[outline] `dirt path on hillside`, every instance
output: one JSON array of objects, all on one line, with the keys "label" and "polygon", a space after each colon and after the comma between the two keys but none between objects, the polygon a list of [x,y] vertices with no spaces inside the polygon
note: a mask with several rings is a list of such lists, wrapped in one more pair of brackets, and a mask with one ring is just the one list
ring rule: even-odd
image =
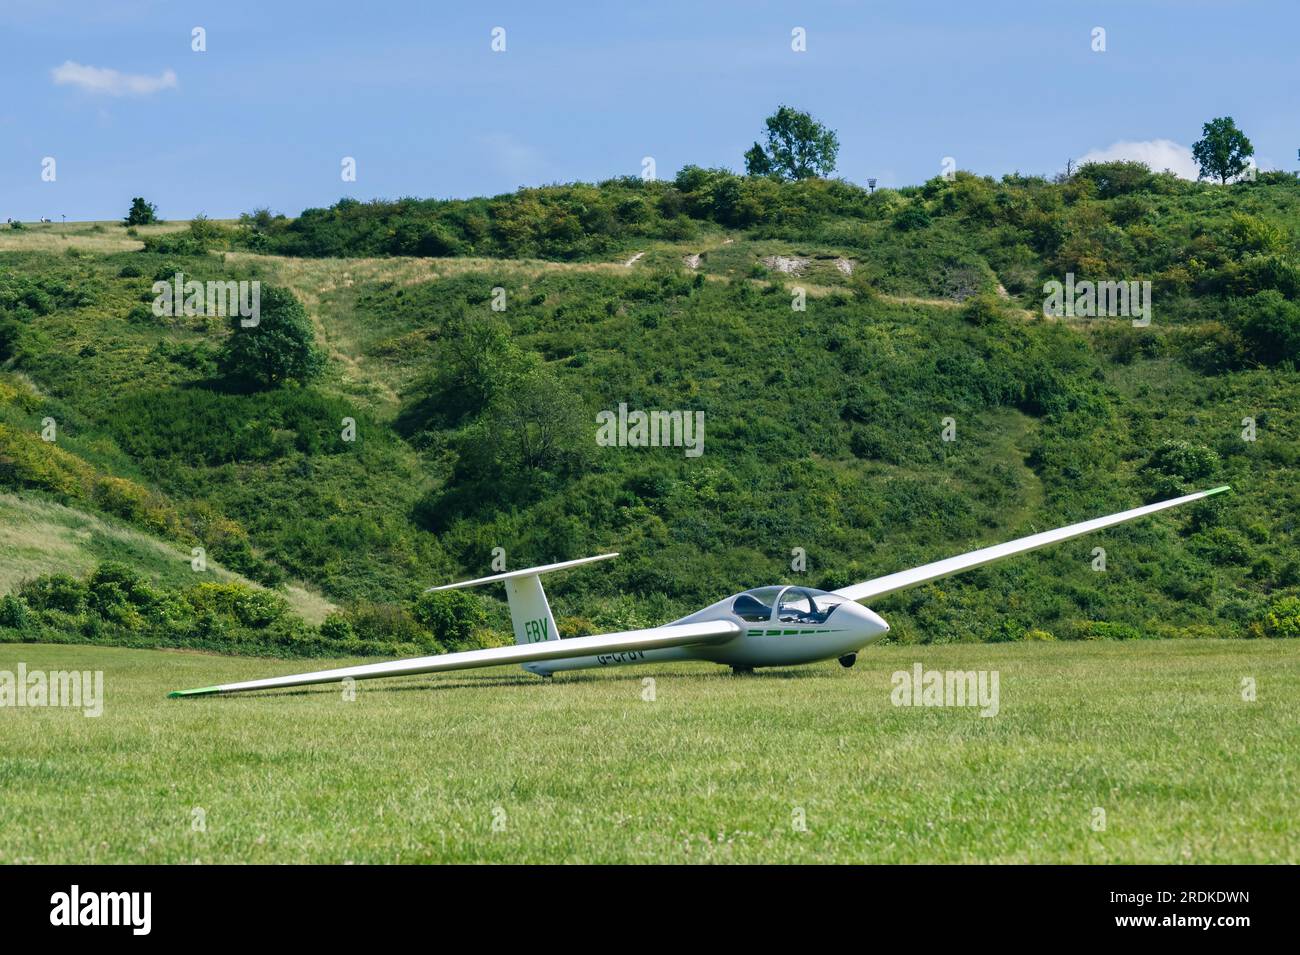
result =
[{"label": "dirt path on hillside", "polygon": [[[389,281],[403,285],[412,285],[472,272],[496,273],[504,277],[536,278],[549,272],[598,272],[621,275],[645,253],[638,253],[626,261],[572,263],[533,259],[500,259],[488,257],[309,259],[239,252],[226,254],[230,259],[267,262],[274,265],[280,278],[303,297],[311,312],[318,311],[320,294],[339,286],[360,282]],[[948,310],[961,308],[963,304],[950,299],[878,293],[879,300],[893,304],[940,308]],[[853,294],[847,286],[800,283],[808,295],[815,298],[835,294]],[[704,253],[692,253],[682,257],[683,264],[695,271],[704,263]],[[777,281],[756,278],[746,279],[758,287],[781,284],[791,276],[784,271]],[[1009,312],[1019,315],[1029,322],[1040,315],[1030,310],[1009,308]],[[356,361],[346,353],[331,352],[350,368],[358,368]],[[703,273],[708,281],[727,282],[733,280],[728,275]],[[313,321],[319,323],[319,317],[313,313]]]}]

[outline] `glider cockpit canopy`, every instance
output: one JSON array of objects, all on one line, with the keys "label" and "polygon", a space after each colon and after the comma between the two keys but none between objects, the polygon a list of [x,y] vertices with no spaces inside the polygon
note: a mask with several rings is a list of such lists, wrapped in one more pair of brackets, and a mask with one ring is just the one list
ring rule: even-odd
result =
[{"label": "glider cockpit canopy", "polygon": [[751,622],[768,622],[773,620],[773,612],[775,608],[777,622],[823,625],[840,604],[852,602],[841,596],[816,589],[796,586],[768,586],[743,592],[735,597],[732,606],[732,612],[741,619]]}]

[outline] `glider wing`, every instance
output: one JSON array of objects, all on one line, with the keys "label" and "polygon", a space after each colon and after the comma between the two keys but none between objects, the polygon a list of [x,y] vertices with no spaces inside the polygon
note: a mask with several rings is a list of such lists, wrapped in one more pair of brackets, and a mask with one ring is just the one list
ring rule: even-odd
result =
[{"label": "glider wing", "polygon": [[634,651],[641,651],[671,647],[723,643],[741,635],[742,630],[735,622],[720,620],[666,626],[633,631],[459,652],[289,675],[172,692],[171,697],[208,695],[336,682],[349,678],[356,680],[409,675]]},{"label": "glider wing", "polygon": [[838,595],[857,601],[886,595],[987,564],[1007,557],[1034,550],[1169,508],[1201,499],[1230,489],[1228,485],[1172,499],[1021,538],[1013,541],[983,548],[953,557],[856,584],[834,591]]}]

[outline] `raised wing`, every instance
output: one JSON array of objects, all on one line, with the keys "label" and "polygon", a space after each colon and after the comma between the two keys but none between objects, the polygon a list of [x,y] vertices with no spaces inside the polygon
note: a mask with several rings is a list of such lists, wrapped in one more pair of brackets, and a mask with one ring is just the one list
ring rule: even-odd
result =
[{"label": "raised wing", "polygon": [[337,682],[347,678],[359,680],[484,667],[681,646],[722,643],[741,635],[742,630],[735,622],[721,620],[686,624],[504,647],[499,647],[340,668],[171,692],[170,697],[194,696]]},{"label": "raised wing", "polygon": [[835,593],[855,601],[878,597],[974,568],[1014,555],[1034,550],[1140,517],[1229,490],[1229,486],[1223,486],[1028,536],[1006,543],[995,545],[839,589]]}]

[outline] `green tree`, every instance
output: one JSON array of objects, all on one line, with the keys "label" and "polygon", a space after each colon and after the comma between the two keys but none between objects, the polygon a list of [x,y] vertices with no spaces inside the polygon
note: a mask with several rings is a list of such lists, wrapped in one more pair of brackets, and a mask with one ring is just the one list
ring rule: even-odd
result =
[{"label": "green tree", "polygon": [[490,427],[497,437],[498,462],[505,472],[524,476],[534,471],[568,474],[579,466],[583,457],[584,439],[592,440],[587,428],[588,417],[581,399],[556,379],[549,369],[537,368],[521,376],[489,409]]},{"label": "green tree", "polygon": [[428,383],[429,395],[444,420],[454,423],[480,414],[503,392],[508,390],[531,366],[530,357],[513,342],[509,326],[501,319],[460,316],[447,322],[443,332],[443,347],[439,355],[439,366]]},{"label": "green tree", "polygon": [[128,226],[148,225],[157,222],[156,206],[148,202],[142,197],[134,197],[131,201],[131,206],[124,223]]},{"label": "green tree", "polygon": [[745,153],[746,171],[751,176],[777,176],[784,179],[795,180],[828,175],[834,170],[839,146],[837,135],[812,118],[808,113],[782,105],[774,114],[766,119],[766,145],[761,145],[757,142]]},{"label": "green tree", "polygon": [[231,332],[218,355],[218,368],[231,380],[264,388],[278,387],[289,381],[308,382],[319,376],[324,367],[324,357],[315,344],[314,331],[303,307],[289,290],[263,286],[260,293],[260,307],[256,325],[245,326],[246,317],[234,315],[230,318]]},{"label": "green tree", "polygon": [[1248,158],[1254,154],[1253,146],[1243,132],[1237,128],[1232,117],[1220,117],[1203,124],[1203,138],[1193,145],[1192,153],[1200,168],[1200,177],[1205,178],[1219,177],[1221,184],[1226,184],[1228,179],[1239,175],[1249,167]]}]

